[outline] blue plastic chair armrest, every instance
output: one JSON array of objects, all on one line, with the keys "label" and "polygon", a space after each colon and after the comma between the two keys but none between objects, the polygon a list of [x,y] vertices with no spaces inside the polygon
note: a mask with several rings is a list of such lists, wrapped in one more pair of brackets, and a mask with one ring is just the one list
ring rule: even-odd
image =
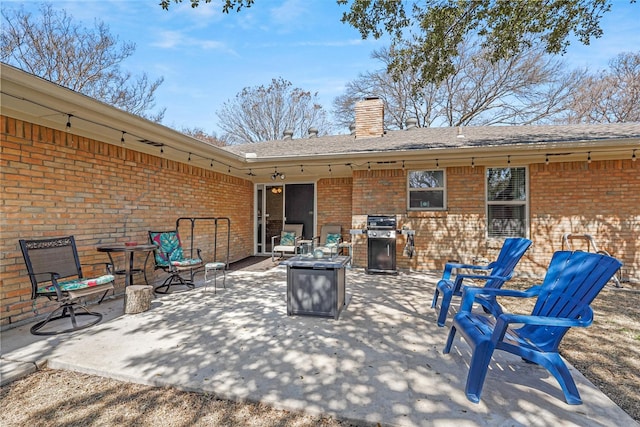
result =
[{"label": "blue plastic chair armrest", "polygon": [[548,326],[569,327],[586,327],[592,324],[593,318],[593,311],[588,306],[578,319],[571,319],[555,317],[540,316],[536,316],[517,314],[506,313],[499,316],[498,322],[503,322],[507,324],[517,323],[519,324]]},{"label": "blue plastic chair armrest", "polygon": [[481,296],[485,295],[490,296],[505,296],[512,297],[529,298],[537,296],[541,288],[540,286],[534,286],[524,291],[499,288],[489,288],[468,286],[463,289],[462,303],[461,301],[460,311],[465,311],[470,312],[477,295]]},{"label": "blue plastic chair armrest", "polygon": [[443,273],[442,279],[449,280],[453,269],[467,269],[484,270],[488,270],[493,268],[493,263],[486,265],[474,265],[470,264],[452,263],[446,263]]},{"label": "blue plastic chair armrest", "polygon": [[512,274],[506,275],[508,276],[485,275],[462,274],[461,274],[456,275],[456,281],[458,277],[462,279],[477,279],[481,280],[500,279],[504,281],[506,281],[510,279],[512,275]]}]

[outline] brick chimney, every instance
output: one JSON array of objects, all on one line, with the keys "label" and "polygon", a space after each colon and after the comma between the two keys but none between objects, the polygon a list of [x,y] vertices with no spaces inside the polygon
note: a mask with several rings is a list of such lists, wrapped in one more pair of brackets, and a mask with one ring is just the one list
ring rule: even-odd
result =
[{"label": "brick chimney", "polygon": [[369,137],[381,137],[384,133],[384,105],[382,100],[376,97],[370,97],[356,103],[355,108],[355,132],[356,138]]}]

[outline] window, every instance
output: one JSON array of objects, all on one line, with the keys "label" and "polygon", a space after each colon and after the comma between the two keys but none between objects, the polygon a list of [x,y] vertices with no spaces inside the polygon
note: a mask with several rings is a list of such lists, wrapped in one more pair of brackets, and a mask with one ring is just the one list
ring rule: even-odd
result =
[{"label": "window", "polygon": [[487,168],[487,201],[488,237],[498,238],[515,237],[527,237],[527,195],[526,168]]},{"label": "window", "polygon": [[425,171],[409,171],[408,176],[408,210],[440,210],[445,209],[446,205],[445,190],[445,174],[443,170],[429,170]]}]

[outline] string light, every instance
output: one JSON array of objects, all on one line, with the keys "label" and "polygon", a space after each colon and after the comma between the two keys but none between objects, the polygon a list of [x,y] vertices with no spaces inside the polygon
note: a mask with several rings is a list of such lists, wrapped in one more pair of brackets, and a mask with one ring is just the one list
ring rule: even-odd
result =
[{"label": "string light", "polygon": [[545,159],[545,164],[548,165],[549,163],[549,156],[550,155],[546,154]]},{"label": "string light", "polygon": [[[126,142],[124,136],[127,132],[113,127],[107,124],[86,118],[79,117],[56,108],[31,100],[16,96],[11,94],[6,95],[15,97],[55,112],[62,115],[67,115],[66,131],[70,131],[72,126],[71,122],[71,118],[84,121],[90,123],[115,131],[119,131],[122,133],[120,143],[125,144]],[[130,136],[137,139],[143,143],[160,148],[160,153],[164,154],[164,146],[165,144],[146,140],[134,134],[129,133]],[[596,151],[597,152],[614,152],[627,151],[629,149],[616,149]],[[637,159],[637,149],[632,149],[632,154],[631,159],[634,163]],[[187,153],[187,151],[177,147],[168,146],[180,153]],[[545,164],[549,164],[550,154],[545,154]],[[587,162],[591,164],[591,151],[588,151]],[[436,168],[440,168],[439,159],[435,159],[436,163]],[[250,168],[248,176],[256,176]],[[561,154],[581,154],[575,151]],[[206,161],[206,157],[195,154],[198,157]],[[406,166],[405,161],[403,159],[402,164],[403,170]],[[304,165],[300,165],[301,174],[304,170]],[[346,164],[353,170],[354,164]],[[493,158],[498,157],[489,155],[484,158]],[[368,169],[371,170],[370,162],[367,162]],[[189,160],[190,162],[192,153],[189,152]],[[510,164],[510,156],[509,154],[507,163]],[[284,179],[284,175],[280,173],[281,179]],[[472,158],[473,164],[476,158]],[[230,170],[229,164],[227,169]]]},{"label": "string light", "polygon": [[471,161],[471,168],[475,168],[474,156],[473,158],[472,156]]},{"label": "string light", "polygon": [[191,160],[191,153],[189,153],[188,158],[189,163]]},{"label": "string light", "polygon": [[229,165],[228,166],[228,173],[230,174],[231,173],[231,169]]},{"label": "string light", "polygon": [[213,160],[211,160],[210,165],[211,168],[213,168]]},{"label": "string light", "polygon": [[508,156],[507,164],[510,165],[511,163],[510,157],[512,156],[508,155],[507,158]]},{"label": "string light", "polygon": [[332,172],[332,169],[330,163],[328,167],[329,174],[333,173]]}]

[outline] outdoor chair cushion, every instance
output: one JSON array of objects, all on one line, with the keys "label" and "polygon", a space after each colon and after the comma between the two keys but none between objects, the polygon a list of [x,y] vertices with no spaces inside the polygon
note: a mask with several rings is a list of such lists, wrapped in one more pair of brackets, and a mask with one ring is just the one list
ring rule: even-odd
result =
[{"label": "outdoor chair cushion", "polygon": [[328,246],[333,246],[337,245],[340,241],[341,235],[337,233],[330,233],[328,234],[327,235],[325,245]]},{"label": "outdoor chair cushion", "polygon": [[280,244],[279,246],[295,246],[295,240],[296,236],[295,232],[282,231],[281,235]]},{"label": "outdoor chair cushion", "polygon": [[[101,285],[111,282],[116,278],[112,275],[108,274],[95,278],[77,279],[79,278],[63,281],[59,281],[58,284],[62,291],[69,291],[78,290]],[[55,288],[53,284],[46,286],[38,287],[38,293],[55,293]]]},{"label": "outdoor chair cushion", "polygon": [[[175,232],[165,232],[152,235],[152,241],[161,249],[155,253],[155,258],[157,266],[168,266],[170,261],[170,265],[177,267],[190,267],[198,265],[202,263],[202,260],[197,258],[189,259],[190,258],[185,259],[183,250],[179,234]],[[169,259],[167,262],[167,254],[169,254]]]},{"label": "outdoor chair cushion", "polygon": [[190,267],[196,265],[202,264],[202,260],[198,259],[181,259],[183,260],[173,261],[171,263],[172,265],[178,267]]}]

